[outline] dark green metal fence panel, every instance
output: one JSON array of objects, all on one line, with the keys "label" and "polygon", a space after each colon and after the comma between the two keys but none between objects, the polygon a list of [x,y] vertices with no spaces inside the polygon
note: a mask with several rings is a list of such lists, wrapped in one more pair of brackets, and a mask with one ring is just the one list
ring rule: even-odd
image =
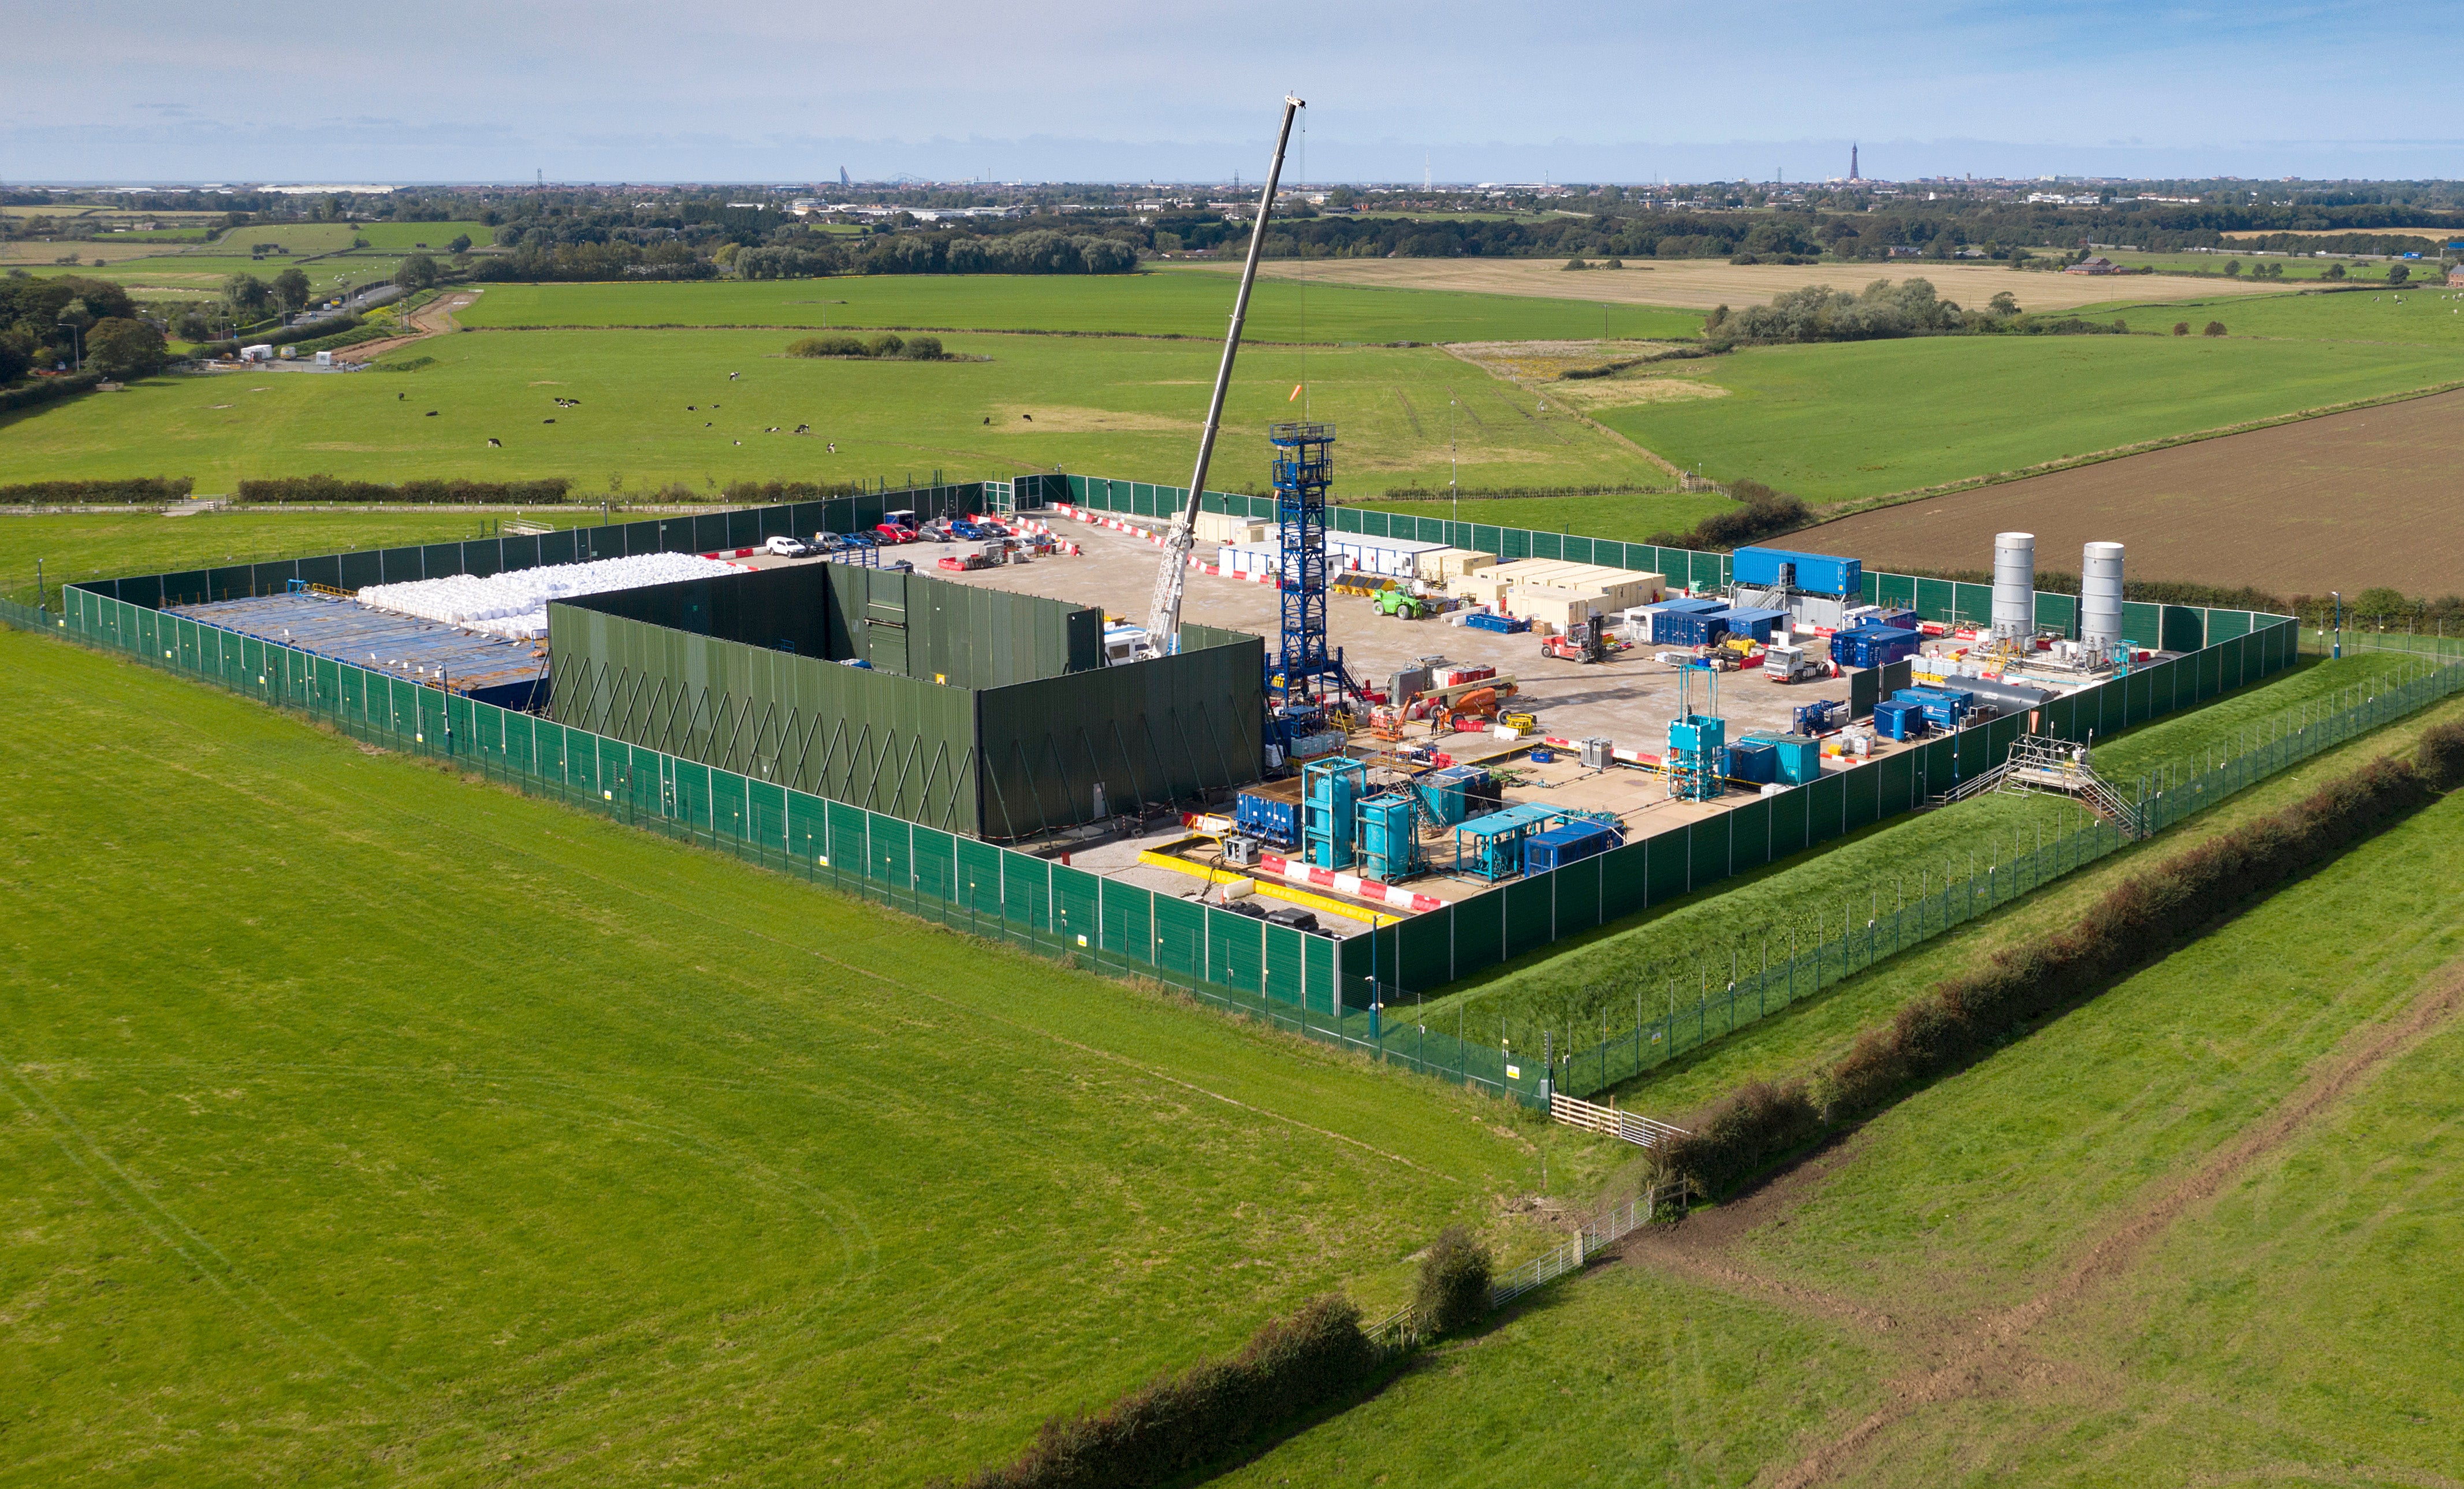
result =
[{"label": "dark green metal fence panel", "polygon": [[1642,844],[1646,850],[1647,904],[1654,905],[1665,903],[1688,892],[1691,869],[1691,826],[1680,826],[1644,839]]},{"label": "dark green metal fence panel", "polygon": [[1100,905],[1105,951],[1153,964],[1155,952],[1154,903],[1157,896],[1150,891],[1108,880],[1102,884]]},{"label": "dark green metal fence panel", "polygon": [[2123,637],[2143,647],[2162,649],[2164,631],[2164,606],[2148,602],[2124,601],[2122,609],[2122,627]]},{"label": "dark green metal fence panel", "polygon": [[1049,870],[1053,900],[1054,928],[1070,947],[1091,950],[1099,944],[1101,877],[1069,866],[1055,865]]},{"label": "dark green metal fence panel", "polygon": [[1547,885],[1538,882],[1519,880],[1509,882],[1494,892],[1502,895],[1505,908],[1507,960],[1548,944],[1553,937],[1551,923],[1551,900]]},{"label": "dark green metal fence panel", "polygon": [[2161,649],[2185,653],[2198,651],[2206,643],[2206,611],[2200,607],[2169,604],[2163,606]]},{"label": "dark green metal fence panel", "polygon": [[1050,901],[1050,865],[1045,861],[1023,855],[1003,854],[1001,864],[1001,911],[1007,918],[1029,926],[1041,924]]},{"label": "dark green metal fence panel", "polygon": [[1381,977],[1419,990],[1441,985],[1453,979],[1454,940],[1453,910],[1404,920],[1394,930],[1393,965],[1381,969]]},{"label": "dark green metal fence panel", "polygon": [[1840,835],[1847,830],[1845,812],[1846,789],[1842,773],[1825,773],[1822,777],[1799,789],[1807,798],[1806,808],[1809,839],[1814,843],[1820,843]]},{"label": "dark green metal fence panel", "polygon": [[1802,850],[1808,843],[1807,814],[1810,798],[1806,790],[1801,787],[1781,793],[1770,800],[1769,835],[1771,859],[1776,861]]},{"label": "dark green metal fence panel", "polygon": [[1309,1006],[1305,941],[1311,938],[1287,926],[1264,926],[1263,963],[1259,989],[1267,996],[1302,1008]]},{"label": "dark green metal fence panel", "polygon": [[1727,814],[1731,821],[1730,836],[1731,872],[1743,872],[1770,862],[1772,856],[1772,816],[1775,798],[1760,798],[1738,806]]},{"label": "dark green metal fence panel", "polygon": [[1642,909],[1650,903],[1650,883],[1648,869],[1648,844],[1637,840],[1603,856],[1606,892],[1605,913],[1611,920]]},{"label": "dark green metal fence panel", "polygon": [[1156,895],[1152,902],[1154,945],[1153,963],[1168,971],[1189,976],[1203,976],[1205,958],[1205,924],[1203,908],[1194,903]]},{"label": "dark green metal fence panel", "polygon": [[1265,922],[1208,906],[1204,910],[1207,939],[1207,965],[1201,974],[1209,980],[1249,992],[1259,992],[1263,987]]},{"label": "dark green metal fence panel", "polygon": [[1689,824],[1689,860],[1687,867],[1687,891],[1725,878],[1729,870],[1730,849],[1727,813]]},{"label": "dark green metal fence panel", "polygon": [[979,912],[1000,913],[1002,906],[1001,884],[1003,852],[992,845],[970,838],[957,839],[956,857],[960,903]]}]

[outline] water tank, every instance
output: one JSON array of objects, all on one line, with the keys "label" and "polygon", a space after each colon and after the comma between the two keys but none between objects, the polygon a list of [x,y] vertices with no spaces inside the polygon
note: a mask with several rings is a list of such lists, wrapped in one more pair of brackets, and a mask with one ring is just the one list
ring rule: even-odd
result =
[{"label": "water tank", "polygon": [[2034,534],[2025,533],[2001,533],[1994,539],[1991,633],[1995,638],[2030,636],[2035,630],[2034,576]]},{"label": "water tank", "polygon": [[2122,640],[2124,545],[2113,542],[2088,542],[2083,549],[2081,594],[2081,643],[2101,654]]}]

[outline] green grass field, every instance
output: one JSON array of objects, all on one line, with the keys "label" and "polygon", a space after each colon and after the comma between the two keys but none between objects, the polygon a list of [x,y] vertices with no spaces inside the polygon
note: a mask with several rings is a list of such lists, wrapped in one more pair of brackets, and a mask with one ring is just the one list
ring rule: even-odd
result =
[{"label": "green grass field", "polygon": [[1420,517],[1569,533],[1640,542],[1662,533],[1683,533],[1705,516],[1734,506],[1728,498],[1713,493],[1684,493],[1673,491],[1633,494],[1554,497],[1521,497],[1467,500],[1460,502],[1356,498],[1347,504]]},{"label": "green grass field", "polygon": [[2112,307],[2111,312],[2154,330],[2186,321],[2196,334],[2211,319],[2223,322],[2232,337],[2276,338],[2318,341],[2345,341],[2464,348],[2464,294],[2438,285],[2287,296],[2231,296],[2211,300]]},{"label": "green grass field", "polygon": [[[1518,1048],[1536,1045],[1544,1029],[1554,1033],[1559,1048],[1582,1048],[1665,1014],[1672,990],[1681,1007],[1691,1007],[1704,989],[1724,988],[1731,969],[1757,971],[1766,948],[1772,962],[1785,961],[1793,935],[1808,953],[1818,942],[1925,893],[2003,863],[2089,821],[2081,807],[2040,796],[1992,793],[1938,811],[1900,817],[1463,980],[1416,1016],[1482,1042],[1510,1037]],[[2336,662],[2307,658],[2297,669],[2200,708],[2144,725],[2097,746],[2098,769],[2124,784],[2167,762],[2182,765],[2284,712],[2406,668],[2406,658],[2367,652]],[[1648,1076],[1625,1088],[1661,1098],[1659,1077]],[[1705,1057],[1691,1054],[1667,1069],[1703,1065]],[[1645,983],[1639,1004],[1631,984]],[[1751,1029],[1730,1039],[1754,1040]]]},{"label": "green grass field", "polygon": [[[56,607],[58,584],[95,578],[172,572],[210,564],[243,562],[479,536],[498,516],[412,509],[377,512],[322,512],[254,509],[166,518],[150,508],[120,513],[70,514],[0,514],[0,598],[33,604],[35,562],[42,559],[46,593]],[[586,512],[547,509],[523,515],[558,527],[598,522],[602,516],[595,505]]]},{"label": "green grass field", "polygon": [[[369,478],[569,475],[591,497],[620,475],[630,491],[675,480],[701,490],[737,478],[804,480],[944,475],[953,480],[1061,469],[1158,481],[1185,480],[1218,353],[1203,342],[1005,336],[945,338],[951,353],[991,360],[929,363],[785,359],[790,333],[769,331],[474,332],[427,339],[404,355],[433,356],[435,364],[404,374],[246,373],[153,379],[125,393],[54,405],[0,420],[0,481],[163,471],[196,476],[200,493],[229,492],[241,476],[323,472]],[[1464,480],[1488,485],[1642,483],[1660,472],[1628,448],[1434,349],[1256,349],[1241,360],[1212,480],[1221,488],[1270,484],[1265,425],[1303,413],[1339,426],[1337,493],[1443,480],[1448,464],[1443,414],[1450,387],[1467,411],[1459,445]],[[766,433],[809,422],[817,438]],[[1311,390],[1307,405],[1287,400],[1305,375]],[[581,408],[559,409],[555,397],[580,398]]]},{"label": "green grass field", "polygon": [[420,251],[419,245],[428,245],[425,251],[442,256],[448,244],[458,236],[467,236],[476,247],[492,244],[495,230],[477,221],[451,222],[391,222],[356,224],[358,236],[367,241],[372,250],[406,253]]},{"label": "green grass field", "polygon": [[[2427,1259],[2464,1247],[2463,1156],[2449,1095],[2464,1062],[2453,1018],[2308,1120],[2275,1137],[2263,1126],[2412,1000],[2454,975],[2464,930],[2445,909],[2464,888],[2464,797],[2437,805],[1971,1069],[1915,1094],[1807,1170],[1726,1216],[1709,1211],[1500,1326],[1449,1346],[1383,1395],[1294,1438],[1232,1477],[1238,1484],[1356,1484],[1366,1465],[1413,1464],[1412,1483],[1485,1484],[1542,1461],[1574,1483],[1771,1481],[1878,1410],[1883,1426],[1818,1481],[1866,1484],[2431,1481],[2457,1461],[2464,1395],[2443,1342],[2464,1325],[2464,1295],[2423,1283]],[[1842,1005],[1883,981],[1912,991],[1968,965],[2021,928],[2065,921],[2098,887],[2081,882],[1851,982]],[[2413,734],[2425,719],[2381,733],[2228,805],[2220,816],[2277,805]],[[2210,1197],[2173,1197],[2193,1173],[2247,1149]],[[1771,1070],[1727,1054],[1706,1089]],[[2125,1229],[2143,1237],[2081,1272],[2093,1247]],[[1861,1022],[1886,1018],[1897,997],[1874,996]],[[2125,867],[2111,861],[2082,876],[2109,881]]]},{"label": "green grass field", "polygon": [[[2436,346],[2365,344],[2344,340],[2084,336],[2030,338],[1947,338],[1750,349],[1722,359],[1685,362],[1676,376],[1727,387],[1730,396],[1595,408],[1593,417],[1678,464],[1723,481],[1748,475],[1815,503],[1848,501],[2010,471],[2128,445],[2442,383],[2463,376],[2453,357]],[[2182,318],[2170,309],[2146,311],[2132,323],[2147,330]],[[2229,313],[2256,323],[2269,300],[2245,298]]]},{"label": "green grass field", "polygon": [[[1156,271],[1125,275],[875,275],[800,280],[660,284],[494,285],[458,319],[473,326],[747,325],[846,328],[898,327],[1191,337],[1221,343],[1232,306],[1235,283],[1221,274],[1204,271]],[[1256,342],[1423,342],[1594,338],[1673,339],[1700,335],[1702,316],[1691,312],[1463,293],[1314,286],[1265,278],[1255,289],[1243,335]]]},{"label": "green grass field", "polygon": [[1013,1451],[1045,1412],[1087,1405],[1237,1339],[1307,1294],[1346,1285],[1391,1303],[1413,1251],[1455,1219],[1522,1245],[1503,1197],[1536,1190],[1544,1150],[1561,1186],[1597,1182],[1606,1160],[1592,1142],[1457,1091],[1015,953],[651,837],[358,747],[256,705],[45,639],[0,631],[13,705],[0,716],[12,870],[0,893],[13,936],[0,996],[0,1399],[10,1402],[3,1483],[240,1480],[913,1483]]}]

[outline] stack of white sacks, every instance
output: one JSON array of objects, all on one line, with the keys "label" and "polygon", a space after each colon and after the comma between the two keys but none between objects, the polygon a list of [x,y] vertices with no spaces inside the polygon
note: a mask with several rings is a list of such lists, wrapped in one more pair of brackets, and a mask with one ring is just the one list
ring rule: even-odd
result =
[{"label": "stack of white sacks", "polygon": [[358,602],[371,607],[518,640],[543,638],[547,633],[546,606],[553,601],[738,572],[740,566],[693,555],[664,553],[506,572],[487,577],[463,576],[364,587],[357,593]]}]

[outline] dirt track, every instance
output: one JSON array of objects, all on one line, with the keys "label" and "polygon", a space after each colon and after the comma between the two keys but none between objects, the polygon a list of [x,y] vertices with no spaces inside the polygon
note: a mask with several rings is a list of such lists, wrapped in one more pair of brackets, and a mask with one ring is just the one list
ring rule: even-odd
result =
[{"label": "dirt track", "polygon": [[1819,283],[1851,293],[1879,278],[1925,277],[1945,298],[1980,309],[1998,292],[2009,291],[2026,312],[2064,311],[2091,304],[2168,301],[2234,294],[2283,293],[2281,286],[2216,278],[2166,275],[2094,276],[1914,260],[1869,264],[1733,265],[1722,260],[1627,260],[1626,270],[1567,273],[1558,259],[1389,259],[1266,260],[1259,271],[1265,276],[1370,287],[1427,289],[1702,309],[1760,303],[1781,293]]},{"label": "dirt track", "polygon": [[452,313],[476,302],[478,293],[464,291],[442,296],[410,315],[410,321],[417,334],[361,343],[337,352],[334,361],[341,363],[362,363],[433,335],[459,329]]},{"label": "dirt track", "polygon": [[2387,584],[2415,597],[2464,592],[2464,510],[2453,494],[2464,467],[2464,392],[2452,392],[2237,434],[1861,514],[1796,535],[1790,541],[1817,550],[1855,554],[1870,567],[1982,568],[1997,531],[2034,531],[2040,567],[2077,573],[2086,540],[2125,543],[2130,578],[2255,586],[2283,597]]}]

